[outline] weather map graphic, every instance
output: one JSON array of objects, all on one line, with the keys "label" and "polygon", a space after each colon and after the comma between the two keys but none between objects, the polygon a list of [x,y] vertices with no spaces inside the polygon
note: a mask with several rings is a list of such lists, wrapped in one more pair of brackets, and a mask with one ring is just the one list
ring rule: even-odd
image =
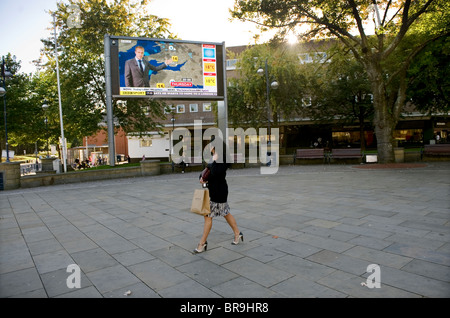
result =
[{"label": "weather map graphic", "polygon": [[[188,96],[192,95],[217,96],[217,46],[214,44],[207,44],[183,42],[177,42],[154,40],[143,40],[121,39],[119,42],[119,70],[120,96],[150,96]],[[146,69],[142,69],[145,87],[128,87],[126,84],[126,62],[136,58],[136,47],[143,48],[144,52],[143,57],[144,63],[148,63]]]}]

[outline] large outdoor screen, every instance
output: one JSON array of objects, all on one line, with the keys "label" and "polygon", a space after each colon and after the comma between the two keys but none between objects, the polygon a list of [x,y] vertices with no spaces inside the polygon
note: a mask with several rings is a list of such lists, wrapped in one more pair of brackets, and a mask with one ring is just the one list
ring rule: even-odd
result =
[{"label": "large outdoor screen", "polygon": [[138,38],[110,36],[111,58],[111,79],[112,97],[117,98],[153,98],[184,99],[202,99],[219,100],[224,98],[224,72],[223,68],[224,54],[224,43],[207,43],[175,40]]}]

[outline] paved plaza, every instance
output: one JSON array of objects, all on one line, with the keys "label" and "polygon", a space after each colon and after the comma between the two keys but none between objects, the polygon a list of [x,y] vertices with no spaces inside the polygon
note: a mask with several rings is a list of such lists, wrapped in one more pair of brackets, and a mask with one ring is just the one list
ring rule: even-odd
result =
[{"label": "paved plaza", "polygon": [[[450,297],[450,162],[431,162],[422,167],[395,169],[366,169],[353,165],[328,165],[282,166],[276,175],[261,175],[258,168],[228,170],[229,204],[244,236],[244,243],[232,246],[233,234],[224,218],[214,220],[206,253],[192,254],[202,234],[203,217],[189,212],[194,189],[199,188],[198,173],[190,173],[52,186],[0,192],[0,297],[79,297],[218,298],[286,298],[321,297],[391,298]],[[68,278],[73,272],[67,269],[73,263],[81,269],[80,287],[68,288]]]}]

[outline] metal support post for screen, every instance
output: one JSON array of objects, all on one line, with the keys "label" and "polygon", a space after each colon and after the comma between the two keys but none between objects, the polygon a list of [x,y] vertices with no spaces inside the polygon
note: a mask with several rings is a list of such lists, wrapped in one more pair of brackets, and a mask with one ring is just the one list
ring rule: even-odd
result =
[{"label": "metal support post for screen", "polygon": [[111,70],[111,64],[110,37],[107,33],[104,38],[105,67],[106,96],[107,123],[108,131],[108,142],[109,162],[110,166],[115,166],[115,162],[116,158],[115,153],[115,145],[113,113],[112,100],[112,93]]},{"label": "metal support post for screen", "polygon": [[227,128],[228,128],[227,95],[227,89],[226,85],[227,81],[226,74],[226,53],[225,42],[223,42],[223,47],[222,45],[223,53],[223,77],[224,93],[224,97],[223,101],[218,101],[218,127],[222,132],[223,137],[226,145],[228,145],[228,133]]}]

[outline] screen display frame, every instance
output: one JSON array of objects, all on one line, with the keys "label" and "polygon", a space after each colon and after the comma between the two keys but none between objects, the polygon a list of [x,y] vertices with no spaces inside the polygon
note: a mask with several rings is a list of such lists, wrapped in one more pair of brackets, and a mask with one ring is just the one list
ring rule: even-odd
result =
[{"label": "screen display frame", "polygon": [[[152,98],[194,100],[224,100],[225,96],[224,75],[225,43],[177,40],[119,36],[109,36],[110,45],[111,87],[112,97],[117,99],[138,98]],[[130,63],[126,68],[125,64],[134,62],[136,46],[144,47],[144,58],[147,62],[147,68],[152,66],[161,70],[149,70],[149,83],[144,87],[126,87],[125,82],[125,71],[131,76]],[[158,72],[171,74],[163,80],[158,82],[152,81],[152,76],[156,76]],[[183,71],[184,76],[176,76],[177,71]],[[159,57],[158,62],[152,59],[153,54]],[[164,59],[169,60],[169,64],[164,63]]]}]

